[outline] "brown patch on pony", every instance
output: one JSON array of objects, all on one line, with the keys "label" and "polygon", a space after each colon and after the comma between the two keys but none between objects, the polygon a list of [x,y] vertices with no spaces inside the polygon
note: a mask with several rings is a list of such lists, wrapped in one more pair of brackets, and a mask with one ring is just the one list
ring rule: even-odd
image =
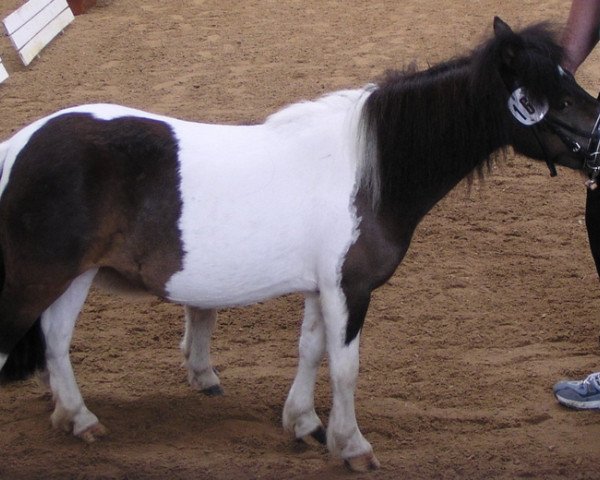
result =
[{"label": "brown patch on pony", "polygon": [[70,113],[53,118],[35,132],[18,155],[10,174],[10,179],[0,201],[0,238],[5,272],[0,299],[0,351],[10,353],[40,316],[65,290],[73,279],[92,267],[111,268],[136,287],[164,297],[166,281],[182,267],[183,247],[178,226],[182,205],[179,189],[178,144],[169,125],[160,121],[135,117],[124,117],[111,120],[100,120],[83,113]]},{"label": "brown patch on pony", "polygon": [[69,266],[78,274],[92,267],[110,267],[139,287],[160,295],[164,294],[164,286],[172,274],[182,268],[183,247],[178,226],[182,205],[179,191],[178,146],[170,127],[163,122],[138,117],[124,117],[111,120],[98,120],[87,114],[73,113],[54,118],[34,134],[17,158],[3,202],[11,212],[7,232],[17,232],[20,252],[26,244],[28,253],[36,262]]}]

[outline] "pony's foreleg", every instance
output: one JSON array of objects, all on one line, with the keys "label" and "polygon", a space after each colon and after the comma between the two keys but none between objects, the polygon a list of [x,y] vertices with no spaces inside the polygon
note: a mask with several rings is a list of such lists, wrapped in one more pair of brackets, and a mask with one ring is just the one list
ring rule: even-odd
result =
[{"label": "pony's foreleg", "polygon": [[100,424],[98,418],[92,413],[86,407],[76,382],[69,356],[69,348],[75,323],[86,297],[97,270],[93,269],[81,275],[73,281],[69,287],[42,315],[42,328],[46,342],[46,352],[47,376],[55,403],[55,408],[51,418],[53,426],[73,433],[87,442],[91,442],[106,433],[106,429]]},{"label": "pony's foreleg", "polygon": [[370,444],[361,433],[357,424],[355,413],[354,395],[359,371],[359,334],[347,345],[346,340],[346,332],[348,319],[352,316],[356,317],[356,310],[361,317],[361,323],[364,318],[370,297],[362,298],[353,298],[351,302],[345,296],[341,289],[321,290],[321,302],[326,334],[326,346],[329,358],[330,377],[332,389],[333,401],[327,432],[327,445],[331,453],[341,456],[352,470],[363,471],[379,468],[379,463],[374,454]]},{"label": "pony's foreleg", "polygon": [[188,381],[191,386],[209,396],[216,396],[224,394],[219,379],[211,363],[210,354],[210,347],[211,337],[215,327],[217,315],[216,310],[204,310],[188,306],[185,306],[185,317],[186,321],[184,337],[181,344],[181,348],[185,358],[185,365],[188,371]]},{"label": "pony's foreleg", "polygon": [[311,437],[322,443],[327,442],[324,428],[314,409],[314,390],[319,366],[323,358],[325,350],[325,334],[318,294],[310,294],[305,297],[305,307],[299,343],[299,360],[297,373],[287,398],[283,412],[283,424],[284,428],[294,434],[297,439],[307,440]]}]

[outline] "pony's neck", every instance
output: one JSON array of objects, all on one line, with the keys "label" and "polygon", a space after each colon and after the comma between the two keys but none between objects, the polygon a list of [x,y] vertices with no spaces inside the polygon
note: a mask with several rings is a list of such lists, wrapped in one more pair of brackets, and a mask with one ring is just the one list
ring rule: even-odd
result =
[{"label": "pony's neck", "polygon": [[505,107],[498,89],[504,86],[478,86],[470,79],[471,65],[468,59],[459,59],[425,71],[406,75],[398,74],[387,79],[378,89],[374,90],[365,105],[366,136],[371,139],[373,155],[366,162],[372,162],[371,173],[367,165],[362,184],[364,189],[370,189],[379,210],[413,218],[416,223],[444,196],[464,178],[476,172],[481,173],[496,152],[509,144],[509,132],[506,122],[506,112],[498,110]]}]

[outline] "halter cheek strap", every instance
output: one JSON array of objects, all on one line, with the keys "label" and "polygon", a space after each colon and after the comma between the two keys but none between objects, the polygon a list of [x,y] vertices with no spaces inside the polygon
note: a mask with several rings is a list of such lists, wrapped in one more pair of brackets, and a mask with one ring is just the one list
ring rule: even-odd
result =
[{"label": "halter cheek strap", "polygon": [[557,176],[557,172],[555,164],[551,158],[544,144],[541,140],[539,134],[537,126],[533,126],[532,130],[537,141],[543,153],[545,162],[550,172],[550,176],[553,177]]}]

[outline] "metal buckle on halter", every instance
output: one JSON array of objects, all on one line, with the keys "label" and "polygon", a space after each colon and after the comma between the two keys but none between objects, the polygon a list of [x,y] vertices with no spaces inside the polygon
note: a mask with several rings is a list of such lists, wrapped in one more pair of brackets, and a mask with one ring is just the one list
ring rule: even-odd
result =
[{"label": "metal buckle on halter", "polygon": [[586,154],[585,165],[589,178],[586,182],[586,185],[589,190],[595,190],[598,186],[598,178],[600,175],[600,114],[596,121],[593,129],[591,133]]}]

